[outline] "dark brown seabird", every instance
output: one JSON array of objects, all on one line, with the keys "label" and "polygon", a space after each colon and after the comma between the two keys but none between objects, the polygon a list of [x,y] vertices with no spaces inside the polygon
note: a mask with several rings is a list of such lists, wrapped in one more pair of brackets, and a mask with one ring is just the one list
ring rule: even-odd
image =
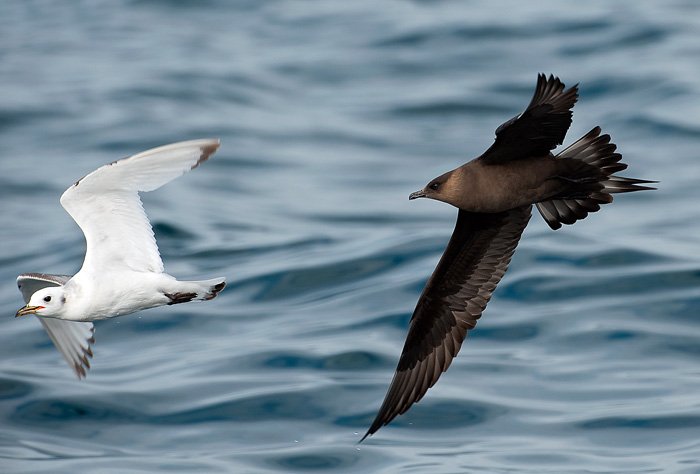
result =
[{"label": "dark brown seabird", "polygon": [[430,181],[425,188],[410,195],[409,199],[424,197],[445,202],[459,208],[456,226],[444,253],[421,295],[411,319],[408,333],[396,372],[379,412],[361,441],[405,412],[433,386],[457,354],[467,334],[476,324],[506,270],[523,231],[529,221],[533,203],[552,230],[576,222],[614,199],[611,194],[653,189],[643,185],[655,182],[613,175],[627,168],[607,134],[602,135],[598,126],[555,156],[550,151],[562,143],[572,120],[572,109],[578,97],[577,84],[567,90],[557,77],[540,74],[533,98],[525,111],[498,127],[494,144],[479,157]]}]

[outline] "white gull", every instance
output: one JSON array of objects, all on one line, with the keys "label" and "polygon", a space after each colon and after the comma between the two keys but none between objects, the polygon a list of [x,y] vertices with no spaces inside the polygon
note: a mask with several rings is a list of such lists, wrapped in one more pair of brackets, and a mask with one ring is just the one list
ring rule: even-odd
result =
[{"label": "white gull", "polygon": [[62,355],[80,378],[86,375],[94,341],[93,321],[115,317],[158,306],[212,299],[226,286],[224,277],[201,281],[179,281],[165,272],[152,229],[137,192],[154,190],[196,167],[209,158],[219,147],[219,139],[202,139],[176,143],[152,149],[98,168],[67,189],[60,199],[61,204],[83,231],[88,246],[82,267],[75,276],[26,273],[17,277],[17,284],[27,304],[17,312],[16,316],[35,314]]}]

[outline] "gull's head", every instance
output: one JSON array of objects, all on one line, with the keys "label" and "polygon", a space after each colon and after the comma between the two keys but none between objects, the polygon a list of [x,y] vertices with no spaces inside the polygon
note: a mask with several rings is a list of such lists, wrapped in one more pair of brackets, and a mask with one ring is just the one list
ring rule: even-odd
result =
[{"label": "gull's head", "polygon": [[460,188],[457,173],[461,170],[457,169],[446,173],[430,181],[424,188],[409,195],[409,200],[420,198],[426,198],[433,199],[456,205],[460,195],[459,190]]},{"label": "gull's head", "polygon": [[27,305],[16,312],[16,318],[28,314],[34,314],[38,316],[54,317],[58,316],[62,313],[66,299],[63,287],[50,287],[39,290],[32,295]]}]

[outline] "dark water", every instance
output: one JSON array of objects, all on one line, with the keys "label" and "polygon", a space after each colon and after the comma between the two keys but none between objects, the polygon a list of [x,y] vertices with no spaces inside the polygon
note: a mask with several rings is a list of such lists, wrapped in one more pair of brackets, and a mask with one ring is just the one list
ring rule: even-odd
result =
[{"label": "dark water", "polygon": [[[107,2],[0,2],[0,280],[0,472],[281,472],[700,473],[700,6],[695,2],[485,2],[123,1]],[[373,418],[390,381],[413,307],[452,230],[456,211],[438,202],[407,201],[407,194],[491,144],[495,127],[526,106],[538,71],[557,73],[567,84],[582,83],[568,144],[598,123],[618,143],[634,177],[662,180],[660,191],[626,196],[577,225],[555,232],[534,217],[506,276],[480,324],[449,371],[423,401],[360,447],[356,443]],[[85,382],[76,381],[35,320],[12,318],[21,301],[13,278],[22,271],[75,272],[83,259],[83,237],[57,200],[71,182],[108,161],[163,143],[207,136],[221,137],[222,150],[203,167],[144,198],[168,272],[180,277],[228,276],[229,288],[211,303],[162,308],[98,324],[94,368]]]}]

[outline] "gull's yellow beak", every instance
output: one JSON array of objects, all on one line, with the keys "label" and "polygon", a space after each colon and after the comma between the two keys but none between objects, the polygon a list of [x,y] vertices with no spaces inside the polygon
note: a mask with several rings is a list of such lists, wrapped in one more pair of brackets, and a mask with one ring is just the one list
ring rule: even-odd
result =
[{"label": "gull's yellow beak", "polygon": [[17,311],[15,317],[18,317],[29,314],[35,314],[38,310],[43,309],[44,309],[44,306],[32,306],[26,305]]}]

